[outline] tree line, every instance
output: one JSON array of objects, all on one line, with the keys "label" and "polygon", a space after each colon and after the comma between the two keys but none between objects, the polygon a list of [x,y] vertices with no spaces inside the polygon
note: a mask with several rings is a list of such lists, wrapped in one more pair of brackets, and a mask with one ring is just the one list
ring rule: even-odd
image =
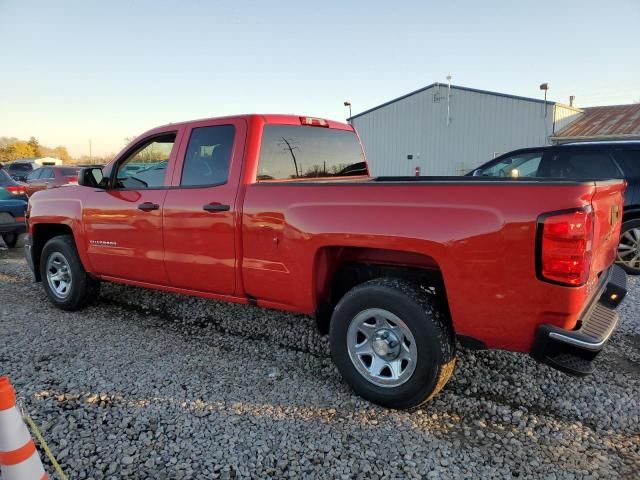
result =
[{"label": "tree line", "polygon": [[5,163],[24,158],[53,157],[58,158],[65,163],[69,163],[73,161],[65,146],[58,146],[54,148],[48,147],[40,144],[36,138],[32,136],[29,140],[25,141],[14,137],[0,137],[0,163]]}]

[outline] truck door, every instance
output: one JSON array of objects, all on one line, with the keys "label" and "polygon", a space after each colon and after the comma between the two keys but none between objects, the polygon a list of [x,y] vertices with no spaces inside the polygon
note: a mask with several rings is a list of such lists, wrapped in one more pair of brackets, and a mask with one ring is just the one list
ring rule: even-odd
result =
[{"label": "truck door", "polygon": [[164,207],[164,232],[165,266],[171,285],[180,288],[211,293],[231,295],[236,292],[236,226],[239,210],[236,198],[240,182],[247,124],[241,119],[229,120],[221,119],[193,123],[185,133],[185,139],[182,143],[173,177],[173,188],[167,192]]},{"label": "truck door", "polygon": [[168,131],[155,134],[139,142],[121,156],[109,173],[111,183],[106,190],[89,189],[84,205],[83,217],[86,233],[88,256],[94,271],[102,275],[161,285],[168,284],[163,262],[162,226],[162,214],[170,176],[169,168],[174,164],[177,131]]}]

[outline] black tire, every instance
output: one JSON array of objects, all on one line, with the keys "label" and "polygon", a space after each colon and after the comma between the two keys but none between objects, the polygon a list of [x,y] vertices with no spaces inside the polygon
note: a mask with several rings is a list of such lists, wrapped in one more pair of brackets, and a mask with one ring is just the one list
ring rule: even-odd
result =
[{"label": "black tire", "polygon": [[[617,262],[628,274],[633,275],[640,275],[640,261],[634,264],[639,266],[635,268],[624,261],[629,262],[630,258],[629,257],[635,256],[632,252],[622,257],[618,254]],[[634,230],[640,230],[640,218],[636,218],[623,222],[621,230],[621,243],[629,240],[622,237],[627,232]],[[640,245],[636,244],[635,254],[640,253]]]},{"label": "black tire", "polygon": [[[96,301],[99,295],[100,283],[88,275],[84,269],[78,255],[73,237],[69,235],[61,235],[53,238],[46,243],[42,251],[39,266],[45,291],[50,301],[57,307],[63,310],[70,311],[79,310]],[[57,293],[54,287],[56,282],[50,282],[48,275],[48,265],[50,259],[60,259],[61,256],[67,264],[62,266],[70,279],[68,288],[63,294]]]},{"label": "black tire", "polygon": [[2,235],[3,240],[5,244],[6,244],[8,248],[15,248],[16,245],[18,240],[18,236],[16,233],[10,232],[12,233],[7,233]]},{"label": "black tire", "polygon": [[[332,316],[330,328],[330,346],[333,359],[342,376],[357,394],[374,403],[387,407],[399,409],[415,408],[428,401],[442,389],[451,376],[455,366],[455,343],[453,329],[445,314],[437,309],[434,296],[418,286],[403,280],[388,278],[381,278],[369,281],[353,288],[339,301]],[[417,356],[414,370],[404,382],[397,386],[381,386],[374,383],[358,370],[350,356],[347,341],[350,324],[363,312],[370,309],[379,309],[390,312],[402,321],[414,337]]]}]

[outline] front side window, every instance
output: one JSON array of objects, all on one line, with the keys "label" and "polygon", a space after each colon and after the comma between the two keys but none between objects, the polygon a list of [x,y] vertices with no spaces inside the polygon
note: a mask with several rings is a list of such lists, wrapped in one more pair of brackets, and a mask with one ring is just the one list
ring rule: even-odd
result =
[{"label": "front side window", "polygon": [[235,131],[235,127],[231,125],[220,125],[216,126],[194,128],[191,134],[185,157],[181,182],[181,186],[209,186],[222,184],[227,182]]},{"label": "front side window", "polygon": [[143,144],[126,158],[118,164],[117,171],[115,188],[136,189],[159,188],[165,186],[165,175],[171,153],[176,137],[175,133],[171,133],[156,137],[152,140]]},{"label": "front side window", "polygon": [[526,153],[518,154],[504,158],[496,163],[485,168],[480,171],[480,176],[499,177],[534,177],[538,176],[538,170],[542,157],[542,152],[537,152],[533,153]]},{"label": "front side window", "polygon": [[265,180],[285,180],[301,178],[337,177],[346,176],[367,175],[367,169],[362,150],[357,137],[353,131],[332,129],[319,127],[280,125],[266,125],[264,129],[257,176],[258,181]]}]

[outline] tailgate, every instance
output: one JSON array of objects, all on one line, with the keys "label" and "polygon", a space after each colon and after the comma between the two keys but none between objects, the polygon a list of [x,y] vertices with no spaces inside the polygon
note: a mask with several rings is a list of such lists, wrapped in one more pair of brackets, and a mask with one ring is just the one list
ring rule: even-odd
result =
[{"label": "tailgate", "polygon": [[620,181],[599,181],[595,183],[595,192],[591,200],[592,207],[594,212],[594,233],[592,249],[592,260],[591,279],[595,279],[601,272],[609,267],[616,260],[621,227],[624,199],[624,191],[626,187],[626,182]]}]

